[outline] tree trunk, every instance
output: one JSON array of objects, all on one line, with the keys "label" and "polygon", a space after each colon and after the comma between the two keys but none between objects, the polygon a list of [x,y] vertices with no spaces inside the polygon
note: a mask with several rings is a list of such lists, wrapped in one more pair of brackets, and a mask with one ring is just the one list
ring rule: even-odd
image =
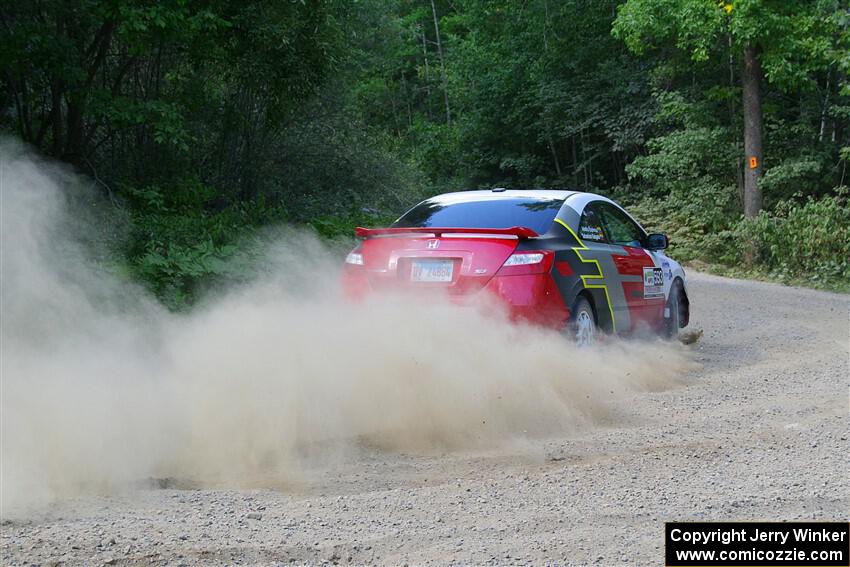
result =
[{"label": "tree trunk", "polygon": [[[739,131],[736,130],[734,145],[737,156],[735,166],[735,178],[737,191],[736,195],[739,206],[743,207],[744,197],[744,170],[743,165],[745,160],[738,154],[742,149],[742,143]],[[736,88],[735,69],[735,53],[733,45],[731,33],[727,34],[728,55],[729,85],[730,89]],[[733,98],[729,97],[729,123],[734,125],[737,121],[739,111]]]},{"label": "tree trunk", "polygon": [[52,141],[51,139],[52,148],[51,152],[54,157],[60,158],[63,144],[62,121],[62,91],[58,79],[51,82],[51,112],[52,132]]},{"label": "tree trunk", "polygon": [[447,124],[451,125],[451,114],[447,89],[447,81],[440,33],[437,13],[436,10],[435,1],[431,0],[431,4],[435,30],[436,41],[440,66],[442,87],[444,96],[446,119]]},{"label": "tree trunk", "polygon": [[411,101],[410,90],[408,84],[406,80],[406,76],[403,71],[401,75],[404,92],[404,94],[407,112],[407,128],[409,129],[412,125],[412,114]]},{"label": "tree trunk", "polygon": [[397,105],[395,95],[396,97],[396,91],[394,88],[390,93],[390,99],[396,132],[398,138],[401,138],[400,125],[398,115]]},{"label": "tree trunk", "polygon": [[65,147],[62,159],[71,163],[79,164],[80,158],[86,154],[83,144],[84,125],[83,122],[84,110],[83,103],[79,100],[70,99],[67,104],[66,125],[66,134]]},{"label": "tree trunk", "polygon": [[548,144],[553,157],[553,161],[557,176],[560,178],[562,177],[562,172],[556,149],[553,138],[551,133],[547,127],[547,132]]},{"label": "tree trunk", "polygon": [[752,46],[747,46],[744,51],[744,62],[742,73],[744,128],[745,171],[744,176],[744,211],[745,217],[750,218],[757,216],[762,207],[762,195],[759,183],[763,165],[762,125],[763,121],[761,103],[761,83],[763,74],[759,58],[759,49]]},{"label": "tree trunk", "polygon": [[572,165],[572,169],[573,187],[578,187],[578,165],[577,156],[576,139],[574,133],[571,137],[571,145]]},{"label": "tree trunk", "polygon": [[827,72],[825,92],[823,102],[821,108],[821,113],[819,133],[818,138],[818,142],[823,142],[826,126],[827,113],[829,109],[830,83],[831,68]]},{"label": "tree trunk", "polygon": [[425,99],[426,112],[429,120],[432,120],[431,106],[430,102],[431,100],[430,77],[428,53],[426,35],[424,29],[422,31],[422,41],[424,62],[425,78],[425,83],[426,101]]}]

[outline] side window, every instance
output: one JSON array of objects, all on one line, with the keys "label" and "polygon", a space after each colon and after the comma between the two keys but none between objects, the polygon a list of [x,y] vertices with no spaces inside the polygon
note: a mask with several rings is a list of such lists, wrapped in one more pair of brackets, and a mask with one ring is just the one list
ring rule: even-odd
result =
[{"label": "side window", "polygon": [[583,240],[587,240],[597,242],[605,242],[606,239],[601,218],[598,207],[599,203],[589,203],[585,208],[582,214],[579,226],[579,237]]},{"label": "side window", "polygon": [[641,243],[645,235],[638,225],[634,223],[631,219],[618,208],[608,203],[600,203],[600,211],[604,230],[608,237],[609,243],[622,246],[641,247]]}]

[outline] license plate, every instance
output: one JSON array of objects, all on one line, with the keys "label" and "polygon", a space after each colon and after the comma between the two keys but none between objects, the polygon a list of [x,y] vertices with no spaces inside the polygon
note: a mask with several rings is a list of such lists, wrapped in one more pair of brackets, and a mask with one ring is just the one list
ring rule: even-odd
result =
[{"label": "license plate", "polygon": [[411,281],[418,282],[452,282],[453,268],[454,264],[452,260],[412,260]]}]

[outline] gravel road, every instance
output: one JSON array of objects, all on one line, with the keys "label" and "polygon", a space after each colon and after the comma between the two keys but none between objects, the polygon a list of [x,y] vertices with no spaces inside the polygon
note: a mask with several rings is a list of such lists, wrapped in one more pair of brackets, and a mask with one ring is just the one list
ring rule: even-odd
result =
[{"label": "gravel road", "polygon": [[850,296],[696,274],[691,276],[692,327],[705,333],[692,348],[701,368],[688,373],[683,386],[659,392],[638,394],[618,404],[620,414],[607,425],[588,428],[567,437],[533,442],[533,448],[520,454],[401,455],[365,450],[305,476],[309,481],[267,490],[202,490],[178,484],[66,501],[28,519],[2,522],[2,564],[180,565],[202,564],[545,564],[657,565],[662,563],[664,520],[847,520],[850,509],[848,386],[850,379]]}]

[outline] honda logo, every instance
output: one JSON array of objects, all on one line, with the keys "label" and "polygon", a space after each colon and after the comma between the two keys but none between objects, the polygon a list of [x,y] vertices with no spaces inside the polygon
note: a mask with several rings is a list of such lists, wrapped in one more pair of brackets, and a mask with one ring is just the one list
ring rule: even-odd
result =
[{"label": "honda logo", "polygon": [[436,249],[440,246],[440,241],[436,239],[431,239],[433,240],[428,240],[426,245],[428,249]]}]

